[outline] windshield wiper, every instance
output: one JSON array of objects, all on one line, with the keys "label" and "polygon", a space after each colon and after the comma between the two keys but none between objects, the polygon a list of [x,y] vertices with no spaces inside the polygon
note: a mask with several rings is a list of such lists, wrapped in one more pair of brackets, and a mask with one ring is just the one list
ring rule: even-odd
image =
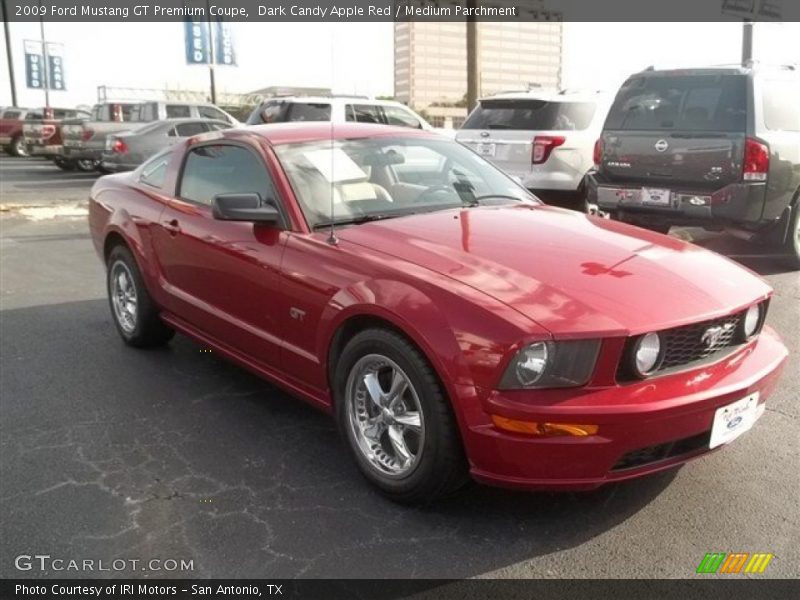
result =
[{"label": "windshield wiper", "polygon": [[490,199],[504,199],[513,200],[521,203],[524,199],[520,197],[506,194],[485,194],[474,198],[474,202],[473,206],[477,205],[480,201]]},{"label": "windshield wiper", "polygon": [[327,227],[352,224],[360,224],[375,221],[383,220],[413,214],[412,212],[405,212],[403,213],[380,213],[356,216],[351,218],[322,222],[314,225],[314,229],[319,229]]}]

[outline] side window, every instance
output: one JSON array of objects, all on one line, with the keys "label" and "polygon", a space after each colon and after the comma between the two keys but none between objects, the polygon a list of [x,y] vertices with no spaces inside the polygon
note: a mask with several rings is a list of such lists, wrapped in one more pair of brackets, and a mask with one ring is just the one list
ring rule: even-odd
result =
[{"label": "side window", "polygon": [[242,147],[222,144],[202,146],[194,149],[187,156],[183,171],[179,194],[181,198],[204,205],[211,205],[215,196],[224,193],[258,193],[264,201],[275,198],[272,184],[265,165],[254,153]]},{"label": "side window", "polygon": [[763,100],[765,124],[769,130],[800,131],[800,81],[768,80],[764,82],[764,91]]},{"label": "side window", "polygon": [[203,118],[212,119],[216,120],[229,121],[229,119],[227,115],[217,108],[213,106],[197,106],[199,116]]},{"label": "side window", "polygon": [[159,154],[148,161],[142,168],[141,174],[139,178],[139,181],[153,187],[161,188],[164,183],[171,154],[169,152]]},{"label": "side window", "polygon": [[196,122],[189,122],[187,123],[181,123],[175,126],[177,136],[182,137],[189,137],[209,131],[204,123]]},{"label": "side window", "polygon": [[53,112],[53,118],[56,119],[63,119],[68,117],[69,115],[71,118],[73,111],[69,111],[65,109],[55,109]]},{"label": "side window", "polygon": [[21,113],[21,111],[10,110],[6,110],[2,115],[2,118],[7,119],[13,120],[17,120],[20,119]]},{"label": "side window", "polygon": [[327,103],[306,103],[296,102],[290,104],[286,121],[329,121],[331,118],[331,105]]},{"label": "side window", "polygon": [[29,121],[36,120],[41,120],[45,117],[44,116],[42,112],[35,112],[31,111],[33,112],[28,112],[25,117],[25,120]]},{"label": "side window", "polygon": [[191,117],[190,107],[188,105],[166,104],[166,118],[187,118]]},{"label": "side window", "polygon": [[347,120],[364,123],[385,124],[381,112],[380,107],[376,105],[360,104],[358,105],[349,105],[347,109]]},{"label": "side window", "polygon": [[401,107],[393,106],[387,105],[389,106],[383,106],[383,110],[387,124],[390,125],[421,129],[422,127],[420,120],[409,111]]}]

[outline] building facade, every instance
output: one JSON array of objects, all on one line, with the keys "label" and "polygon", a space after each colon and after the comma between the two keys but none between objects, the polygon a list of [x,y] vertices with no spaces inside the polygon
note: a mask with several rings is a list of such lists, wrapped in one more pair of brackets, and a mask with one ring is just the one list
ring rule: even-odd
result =
[{"label": "building facade", "polygon": [[[394,65],[395,95],[397,99],[426,114],[434,125],[458,127],[466,115],[464,100],[466,92],[466,22],[426,22],[395,22],[394,29]],[[478,23],[479,81],[479,94],[484,96],[504,91],[525,89],[532,85],[547,88],[559,88],[561,75],[563,27],[561,21],[534,21],[530,22],[482,22]]]}]

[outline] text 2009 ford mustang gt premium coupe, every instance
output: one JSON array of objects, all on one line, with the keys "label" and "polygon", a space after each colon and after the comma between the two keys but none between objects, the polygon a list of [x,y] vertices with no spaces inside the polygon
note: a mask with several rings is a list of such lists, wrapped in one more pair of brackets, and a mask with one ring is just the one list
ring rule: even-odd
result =
[{"label": "text 2009 ford mustang gt premium coupe", "polygon": [[427,501],[458,488],[466,479],[522,488],[586,489],[674,466],[731,441],[758,420],[788,355],[780,340],[764,323],[771,291],[763,281],[725,258],[686,243],[627,225],[545,206],[507,176],[463,146],[430,133],[375,125],[285,124],[199,135],[151,159],[134,172],[100,178],[91,192],[90,224],[96,248],[106,265],[112,315],[123,341],[136,348],[164,344],[179,330],[334,415],[362,474],[387,495],[402,502]]}]

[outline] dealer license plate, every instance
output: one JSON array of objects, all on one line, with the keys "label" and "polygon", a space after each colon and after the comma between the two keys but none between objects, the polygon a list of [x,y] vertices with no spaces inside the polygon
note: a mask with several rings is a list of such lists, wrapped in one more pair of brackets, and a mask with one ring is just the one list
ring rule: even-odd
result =
[{"label": "dealer license plate", "polygon": [[496,150],[496,143],[478,143],[476,150],[479,155],[484,156],[494,157]]},{"label": "dealer license plate", "polygon": [[749,430],[764,411],[764,404],[759,406],[758,401],[759,394],[757,392],[751,395],[724,406],[716,410],[712,427],[709,448],[714,448],[720,445],[728,443],[735,439],[743,433]]},{"label": "dealer license plate", "polygon": [[641,197],[642,203],[651,205],[666,206],[670,206],[670,191],[666,189],[652,188],[642,188]]}]

